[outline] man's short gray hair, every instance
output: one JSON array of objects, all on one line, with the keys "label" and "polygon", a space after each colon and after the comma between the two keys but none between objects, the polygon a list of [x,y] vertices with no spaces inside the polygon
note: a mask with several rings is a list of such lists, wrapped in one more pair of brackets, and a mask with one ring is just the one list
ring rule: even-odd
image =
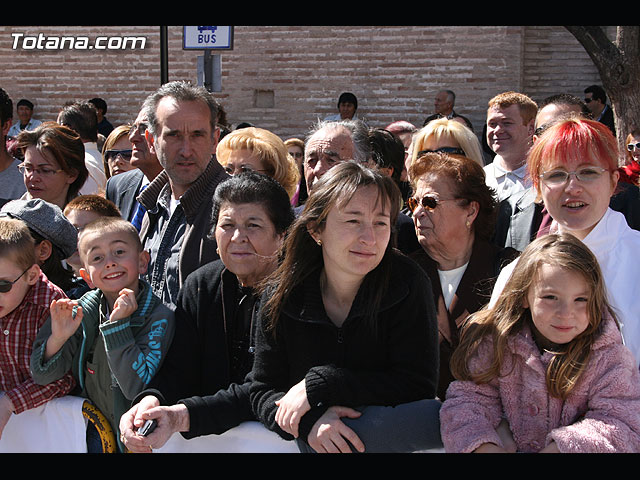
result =
[{"label": "man's short gray hair", "polygon": [[203,103],[209,108],[211,116],[211,129],[213,134],[217,125],[219,110],[219,103],[211,93],[203,87],[195,86],[188,82],[184,81],[174,81],[162,85],[158,90],[147,97],[143,104],[142,109],[147,115],[149,132],[155,136],[158,132],[157,106],[162,99],[169,96],[177,101],[198,101]]},{"label": "man's short gray hair", "polygon": [[318,121],[310,130],[307,134],[305,144],[315,134],[320,131],[326,129],[346,128],[350,132],[354,147],[352,159],[359,163],[364,163],[368,161],[371,153],[371,148],[368,136],[368,129],[362,121],[356,120],[349,120],[329,121],[325,120],[323,121]]}]

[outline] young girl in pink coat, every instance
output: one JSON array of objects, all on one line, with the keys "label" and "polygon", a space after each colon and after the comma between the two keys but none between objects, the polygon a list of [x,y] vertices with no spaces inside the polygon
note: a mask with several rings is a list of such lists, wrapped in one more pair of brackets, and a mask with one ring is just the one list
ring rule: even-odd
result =
[{"label": "young girl in pink coat", "polygon": [[480,311],[470,317],[464,329],[459,347],[452,356],[451,369],[457,380],[451,384],[440,412],[442,438],[446,452],[640,452],[640,374],[632,354],[623,344],[615,315],[607,301],[601,272],[596,259],[587,247],[570,234],[544,236],[531,243],[521,255],[514,271],[494,307]]}]

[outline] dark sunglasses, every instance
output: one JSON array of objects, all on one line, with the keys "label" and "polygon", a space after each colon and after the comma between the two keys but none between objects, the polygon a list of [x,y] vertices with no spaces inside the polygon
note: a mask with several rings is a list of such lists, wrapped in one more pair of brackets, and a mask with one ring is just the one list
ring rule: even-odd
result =
[{"label": "dark sunglasses", "polygon": [[632,143],[627,145],[627,150],[631,152],[637,149],[640,149],[640,142],[636,143]]},{"label": "dark sunglasses", "polygon": [[584,99],[585,103],[589,103],[594,99],[592,98],[586,98]]},{"label": "dark sunglasses", "polygon": [[108,150],[105,152],[105,156],[107,159],[116,158],[119,154],[123,160],[128,161],[131,159],[132,155],[132,149],[127,149],[125,150]]},{"label": "dark sunglasses", "polygon": [[465,153],[463,149],[455,147],[440,147],[440,148],[433,150],[422,150],[418,152],[418,157],[424,154],[429,153],[436,153],[440,152],[441,153],[445,153],[461,155],[465,156]]},{"label": "dark sunglasses", "polygon": [[13,284],[14,284],[32,267],[30,267],[25,270],[13,281],[4,280],[0,280],[0,293],[5,293],[9,292],[12,288]]},{"label": "dark sunglasses", "polygon": [[457,199],[448,199],[444,200],[430,195],[426,195],[420,199],[413,197],[408,198],[406,203],[409,209],[413,212],[421,205],[426,211],[433,212],[438,205],[446,201],[452,201]]}]

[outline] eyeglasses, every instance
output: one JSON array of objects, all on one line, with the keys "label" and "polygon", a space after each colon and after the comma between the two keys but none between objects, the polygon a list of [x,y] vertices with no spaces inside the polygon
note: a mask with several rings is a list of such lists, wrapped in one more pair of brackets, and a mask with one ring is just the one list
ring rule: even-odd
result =
[{"label": "eyeglasses", "polygon": [[17,167],[21,174],[26,175],[30,175],[37,174],[43,177],[52,177],[58,173],[62,172],[64,169],[55,169],[48,167],[38,168],[40,167],[34,167],[30,164],[21,163]]},{"label": "eyeglasses", "polygon": [[258,172],[263,173],[266,171],[264,170],[258,170],[253,168],[253,167],[246,165],[237,166],[237,167],[230,165],[228,165],[224,167],[224,169],[228,174],[233,176],[233,175],[250,172]]},{"label": "eyeglasses", "polygon": [[634,144],[632,143],[627,145],[627,150],[631,152],[635,150],[640,149],[640,142]]},{"label": "eyeglasses", "polygon": [[457,200],[456,198],[450,199],[440,199],[435,196],[431,195],[424,195],[421,199],[417,199],[413,197],[408,198],[407,205],[412,212],[416,212],[414,211],[421,205],[426,211],[433,212],[437,206],[441,203],[448,201],[452,201]]},{"label": "eyeglasses", "polygon": [[0,293],[5,293],[9,292],[12,288],[13,284],[14,284],[32,267],[29,267],[21,273],[14,281],[2,280],[0,280]]},{"label": "eyeglasses", "polygon": [[419,151],[417,155],[418,157],[424,154],[429,153],[439,153],[437,152],[443,153],[447,153],[461,155],[466,156],[466,155],[463,149],[456,147],[440,147],[440,148],[433,150],[423,150]]},{"label": "eyeglasses", "polygon": [[584,99],[585,103],[589,103],[594,99],[592,98],[586,98]]},{"label": "eyeglasses", "polygon": [[105,152],[105,158],[108,160],[115,160],[119,155],[123,161],[129,162],[132,156],[132,149],[120,150],[110,149]]},{"label": "eyeglasses", "polygon": [[576,171],[569,172],[562,170],[554,170],[543,173],[538,176],[547,186],[557,186],[564,185],[568,180],[571,175],[575,175],[576,179],[581,182],[587,183],[592,182],[600,178],[600,177],[607,169],[599,167],[586,167]]}]

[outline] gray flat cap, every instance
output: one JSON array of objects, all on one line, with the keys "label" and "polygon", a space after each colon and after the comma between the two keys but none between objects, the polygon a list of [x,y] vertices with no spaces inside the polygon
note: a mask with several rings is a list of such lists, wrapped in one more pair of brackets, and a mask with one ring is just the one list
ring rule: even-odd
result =
[{"label": "gray flat cap", "polygon": [[55,205],[37,198],[25,200],[23,199],[9,201],[0,210],[0,216],[4,216],[19,219],[25,222],[29,228],[33,230],[43,237],[48,240],[62,252],[65,258],[69,257],[77,250],[77,230],[67,219],[60,208]]}]

